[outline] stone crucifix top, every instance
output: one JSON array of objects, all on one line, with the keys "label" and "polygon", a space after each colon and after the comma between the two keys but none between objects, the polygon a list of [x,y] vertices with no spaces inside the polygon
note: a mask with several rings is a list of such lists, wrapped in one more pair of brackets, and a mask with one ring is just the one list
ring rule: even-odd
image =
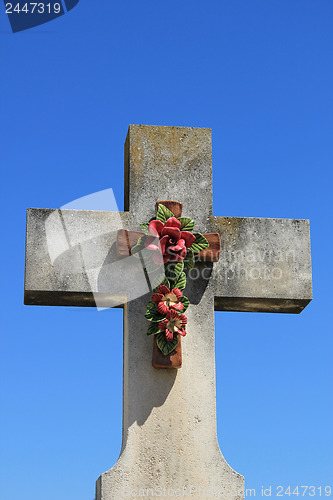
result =
[{"label": "stone crucifix top", "polygon": [[[303,220],[220,217],[213,215],[212,196],[212,157],[210,129],[130,125],[125,145],[125,209],[124,213],[70,210],[28,209],[27,219],[25,303],[34,305],[109,306],[124,306],[123,442],[118,462],[97,480],[96,500],[108,500],[130,498],[153,498],[160,492],[174,491],[191,492],[191,496],[205,498],[242,499],[244,495],[244,479],[228,465],[219,448],[216,431],[215,344],[214,311],[240,311],[300,313],[312,299],[309,221]],[[222,241],[222,252],[218,263],[196,263],[196,278],[188,279],[186,294],[192,303],[186,313],[188,318],[187,335],[183,341],[183,364],[181,370],[165,370],[153,368],[151,362],[153,338],[146,336],[148,323],[144,316],[145,306],[152,293],[136,262],[132,267],[131,258],[117,260],[116,240],[118,229],[139,230],[139,224],[154,217],[157,200],[177,200],[183,203],[183,214],[195,220],[197,230],[202,233],[218,233]],[[122,286],[124,273],[131,274],[131,287]],[[126,260],[131,262],[126,269],[121,267]]]}]

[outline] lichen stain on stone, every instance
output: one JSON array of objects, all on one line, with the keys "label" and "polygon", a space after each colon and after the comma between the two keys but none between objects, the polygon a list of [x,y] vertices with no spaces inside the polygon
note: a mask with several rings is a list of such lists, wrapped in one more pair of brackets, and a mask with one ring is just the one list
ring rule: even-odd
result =
[{"label": "lichen stain on stone", "polygon": [[241,228],[243,224],[244,218],[236,217],[224,217],[212,216],[211,219],[212,229],[214,232],[218,232],[221,236],[223,242],[223,236],[227,236],[229,239],[237,237],[238,233]]},{"label": "lichen stain on stone", "polygon": [[[143,175],[143,165],[148,161],[152,163],[151,168],[159,168],[164,165],[178,168],[185,160],[189,171],[198,166],[203,156],[210,155],[211,140],[207,130],[176,127],[166,127],[136,126],[131,130],[130,157],[130,161],[132,166],[140,177]],[[195,157],[198,161],[193,161]]]},{"label": "lichen stain on stone", "polygon": [[135,178],[136,182],[140,182],[140,181],[144,176],[144,167],[143,169],[144,161],[144,153],[142,145],[138,144],[135,144],[135,146],[131,146],[130,154],[129,159],[130,157],[130,163],[132,172],[135,174]]},{"label": "lichen stain on stone", "polygon": [[297,231],[302,231],[304,226],[304,220],[295,219],[291,219],[291,222],[293,226],[294,226]]}]

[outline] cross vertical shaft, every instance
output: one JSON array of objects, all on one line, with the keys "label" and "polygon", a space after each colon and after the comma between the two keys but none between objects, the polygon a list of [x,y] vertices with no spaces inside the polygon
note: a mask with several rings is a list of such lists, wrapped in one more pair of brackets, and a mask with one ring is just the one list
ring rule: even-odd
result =
[{"label": "cross vertical shaft", "polygon": [[[183,342],[183,366],[181,370],[156,370],[151,366],[152,348],[152,338],[146,336],[147,322],[144,317],[145,306],[150,298],[149,294],[128,303],[124,311],[124,402],[122,451],[116,465],[100,477],[97,486],[97,500],[108,500],[112,498],[125,498],[125,494],[143,489],[174,488],[198,489],[202,491],[224,490],[224,497],[230,499],[241,498],[243,486],[243,478],[229,467],[222,455],[217,441],[216,426],[214,299],[214,282],[201,278],[189,283],[185,291],[192,304],[186,312],[188,319],[188,333]],[[125,206],[137,222],[148,220],[153,214],[155,202],[160,199],[177,199],[183,202],[183,215],[188,215],[196,221],[196,230],[205,232],[209,229],[212,215],[212,186],[211,131],[206,129],[167,127],[130,126],[125,145]],[[197,264],[197,270],[209,277],[212,271],[212,264]]]}]

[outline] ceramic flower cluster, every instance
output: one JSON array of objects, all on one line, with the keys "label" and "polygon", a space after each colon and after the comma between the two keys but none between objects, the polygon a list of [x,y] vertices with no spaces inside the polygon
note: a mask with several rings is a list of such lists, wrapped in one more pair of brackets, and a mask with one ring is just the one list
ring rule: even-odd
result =
[{"label": "ceramic flower cluster", "polygon": [[164,265],[164,279],[155,289],[150,301],[148,302],[145,317],[150,323],[147,334],[156,335],[157,345],[165,357],[174,350],[178,343],[178,335],[185,336],[186,332],[187,318],[184,314],[190,303],[189,299],[182,294],[186,284],[186,277],[185,270],[191,269],[195,263],[195,254],[207,248],[209,244],[206,238],[201,234],[193,231],[195,223],[191,218],[185,217],[176,218],[170,209],[159,203],[156,219],[140,225],[141,229],[145,233],[131,250],[132,255],[138,254],[141,250],[145,249],[151,252],[151,261],[158,266]]}]

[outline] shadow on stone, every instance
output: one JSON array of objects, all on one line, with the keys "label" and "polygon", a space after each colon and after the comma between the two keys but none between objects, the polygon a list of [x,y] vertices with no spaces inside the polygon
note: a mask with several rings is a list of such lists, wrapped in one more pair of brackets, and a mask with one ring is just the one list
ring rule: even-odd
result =
[{"label": "shadow on stone", "polygon": [[207,287],[212,274],[213,267],[213,263],[209,262],[197,262],[195,268],[191,269],[187,274],[187,282],[186,287],[184,291],[184,295],[186,295],[190,301],[191,304],[195,305],[199,304],[205,291]]}]

